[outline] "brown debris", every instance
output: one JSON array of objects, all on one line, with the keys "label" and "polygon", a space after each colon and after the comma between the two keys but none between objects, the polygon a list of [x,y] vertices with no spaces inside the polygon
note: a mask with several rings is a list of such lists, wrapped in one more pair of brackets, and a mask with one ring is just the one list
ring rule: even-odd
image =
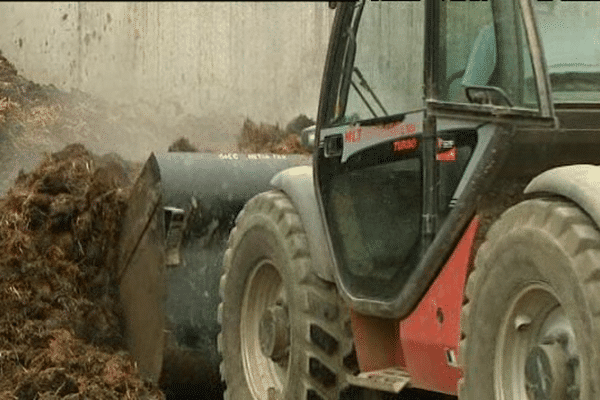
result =
[{"label": "brown debris", "polygon": [[197,147],[190,143],[189,139],[185,137],[181,137],[171,144],[168,149],[168,152],[197,152],[199,151]]},{"label": "brown debris", "polygon": [[249,119],[245,120],[238,142],[238,149],[243,152],[250,153],[300,154],[310,154],[309,150],[301,145],[299,135],[304,128],[315,123],[302,114],[287,124],[285,131],[280,129],[278,125],[273,125],[262,123],[259,126]]},{"label": "brown debris", "polygon": [[[248,118],[245,120],[238,138],[238,151],[246,153],[263,153],[286,154],[310,154],[311,152],[300,143],[300,136],[303,129],[309,126],[314,125],[314,121],[302,114],[288,123],[285,130],[281,130],[278,125],[274,125],[263,123],[258,125]],[[200,150],[199,147],[191,143],[187,137],[180,137],[169,146],[168,152],[213,152],[210,150]]]},{"label": "brown debris", "polygon": [[315,125],[315,121],[309,118],[305,114],[301,114],[295,118],[286,125],[286,132],[293,133],[300,135],[303,129]]},{"label": "brown debris", "polygon": [[49,156],[31,173],[22,173],[6,196],[0,200],[0,310],[0,398],[37,399],[116,399],[165,398],[158,389],[142,381],[131,358],[124,351],[124,327],[115,274],[115,247],[119,239],[120,221],[124,211],[133,175],[115,155],[98,157],[90,153],[81,145],[75,144]]},{"label": "brown debris", "polygon": [[0,80],[4,82],[8,82],[14,79],[17,75],[17,70],[12,63],[3,56],[0,51]]},{"label": "brown debris", "polygon": [[[9,100],[12,104],[27,108],[32,108],[45,102],[52,96],[59,94],[59,90],[52,85],[43,86],[30,81],[19,75],[17,70],[13,64],[3,56],[0,51],[0,99]],[[0,113],[2,109],[0,106]]]},{"label": "brown debris", "polygon": [[488,231],[495,221],[509,208],[533,196],[529,194],[524,194],[524,189],[532,177],[521,177],[519,178],[500,178],[490,187],[480,195],[477,200],[477,210],[476,212],[479,217],[480,226],[476,234],[472,251],[473,257],[485,239]]},{"label": "brown debris", "polygon": [[196,145],[191,143],[191,141],[186,137],[181,137],[174,141],[168,148],[168,152],[194,152],[211,153],[215,153],[215,150],[210,148],[200,148]]}]

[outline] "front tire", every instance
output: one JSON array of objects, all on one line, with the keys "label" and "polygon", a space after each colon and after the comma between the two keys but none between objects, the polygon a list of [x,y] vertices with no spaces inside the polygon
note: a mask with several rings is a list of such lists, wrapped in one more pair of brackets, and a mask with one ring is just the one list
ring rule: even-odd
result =
[{"label": "front tire", "polygon": [[534,199],[519,204],[511,208],[493,225],[478,252],[473,271],[468,280],[462,316],[463,337],[461,341],[460,356],[464,371],[464,377],[459,386],[459,399],[464,400],[488,399],[493,400],[594,400],[600,397],[600,234],[592,220],[574,204],[556,199]]},{"label": "front tire", "polygon": [[288,198],[278,190],[257,195],[248,202],[239,216],[236,227],[232,230],[225,255],[220,291],[222,302],[219,306],[218,315],[221,331],[218,338],[218,346],[222,357],[221,376],[226,384],[225,398],[232,400],[265,400],[283,399],[335,400],[346,391],[352,395],[345,381],[345,374],[357,372],[349,324],[349,311],[338,296],[335,286],[318,278],[312,271],[307,238],[298,214]]}]

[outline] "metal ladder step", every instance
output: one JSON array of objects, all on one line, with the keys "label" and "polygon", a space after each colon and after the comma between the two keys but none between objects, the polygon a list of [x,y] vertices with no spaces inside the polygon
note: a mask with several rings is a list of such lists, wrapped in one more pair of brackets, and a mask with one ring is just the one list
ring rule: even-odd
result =
[{"label": "metal ladder step", "polygon": [[351,385],[370,389],[394,393],[398,393],[410,383],[410,377],[408,373],[396,367],[389,368],[375,371],[363,372],[357,375],[348,375],[347,380]]}]

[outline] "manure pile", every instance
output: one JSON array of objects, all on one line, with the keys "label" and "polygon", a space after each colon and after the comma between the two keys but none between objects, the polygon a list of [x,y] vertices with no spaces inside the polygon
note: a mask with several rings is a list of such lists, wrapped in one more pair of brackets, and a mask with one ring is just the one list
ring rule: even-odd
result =
[{"label": "manure pile", "polygon": [[120,221],[123,215],[134,170],[114,156],[97,157],[80,145],[76,144],[48,156],[36,169],[29,173],[21,173],[5,197],[0,198],[0,326],[0,399],[164,399],[158,388],[141,380],[134,363],[124,348],[124,325],[115,274],[115,248],[119,239]]}]

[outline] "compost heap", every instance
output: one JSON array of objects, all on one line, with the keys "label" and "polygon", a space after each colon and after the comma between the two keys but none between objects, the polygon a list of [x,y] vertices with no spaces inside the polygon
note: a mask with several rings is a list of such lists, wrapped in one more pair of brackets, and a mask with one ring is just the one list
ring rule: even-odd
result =
[{"label": "compost heap", "polygon": [[[310,150],[301,144],[300,137],[302,130],[307,127],[314,125],[314,121],[303,114],[300,114],[286,125],[285,129],[279,128],[279,125],[274,125],[262,122],[258,125],[250,119],[246,118],[237,139],[237,146],[239,151],[243,153],[264,153],[287,154],[311,154]],[[170,145],[168,149],[169,152],[215,152],[210,149],[204,149],[200,150],[198,146],[194,144],[186,136],[181,136]]]},{"label": "compost heap", "polygon": [[165,398],[157,388],[141,379],[133,361],[124,350],[124,325],[115,275],[116,244],[119,238],[119,223],[124,213],[133,172],[115,156],[96,157],[81,145],[75,144],[49,156],[32,172],[20,174],[14,185],[0,201],[0,343],[0,399],[160,399]]},{"label": "compost heap", "polygon": [[302,146],[299,137],[301,133],[302,129],[314,125],[314,121],[302,114],[288,123],[285,129],[280,129],[278,125],[272,125],[264,123],[257,124],[249,119],[245,119],[238,141],[238,147],[240,151],[250,153],[300,154],[310,154],[310,150]]}]

